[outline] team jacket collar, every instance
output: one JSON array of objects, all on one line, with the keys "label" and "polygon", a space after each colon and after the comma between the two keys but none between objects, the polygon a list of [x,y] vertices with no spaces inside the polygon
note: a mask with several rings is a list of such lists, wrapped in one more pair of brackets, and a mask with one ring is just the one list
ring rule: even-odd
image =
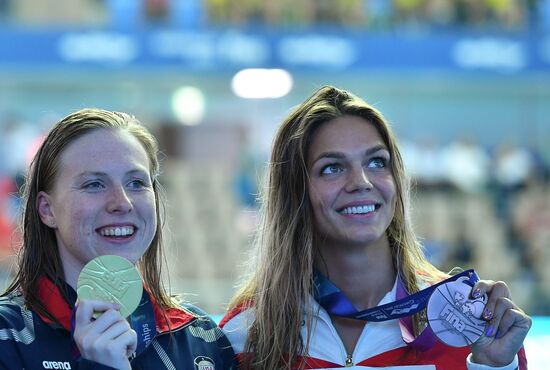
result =
[{"label": "team jacket collar", "polygon": [[[68,296],[68,301],[63,297],[60,287],[52,282],[49,278],[42,276],[38,282],[39,298],[49,313],[56,318],[64,330],[71,331],[71,317],[77,295],[73,288],[64,282],[61,282]],[[153,308],[157,330],[158,333],[163,333],[181,328],[196,318],[195,316],[188,312],[178,308],[168,308],[163,311],[151,296],[144,286],[144,291],[148,296]],[[39,314],[42,320],[51,325],[56,326],[55,322],[49,318]]]}]

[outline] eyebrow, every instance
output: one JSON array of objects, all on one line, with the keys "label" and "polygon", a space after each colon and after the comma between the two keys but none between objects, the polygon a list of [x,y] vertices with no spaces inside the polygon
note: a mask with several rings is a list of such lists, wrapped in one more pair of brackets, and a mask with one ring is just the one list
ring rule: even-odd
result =
[{"label": "eyebrow", "polygon": [[[98,171],[83,171],[77,175],[77,177],[92,176],[103,177],[108,176],[108,174],[104,172]],[[125,175],[142,174],[150,175],[147,171],[139,169],[134,169],[125,173]]]},{"label": "eyebrow", "polygon": [[[345,158],[345,154],[341,152],[322,152],[311,164],[315,163],[321,159],[326,158],[330,158],[341,159]],[[388,152],[389,154],[389,151],[386,146],[382,145],[377,145],[375,146],[370,148],[365,151],[364,154],[365,156],[369,156],[377,152],[382,150]]]}]

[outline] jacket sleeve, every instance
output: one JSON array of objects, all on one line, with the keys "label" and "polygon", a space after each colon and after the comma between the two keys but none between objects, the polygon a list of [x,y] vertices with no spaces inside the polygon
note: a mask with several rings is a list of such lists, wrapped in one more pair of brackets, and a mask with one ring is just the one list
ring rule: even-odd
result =
[{"label": "jacket sleeve", "polygon": [[0,303],[0,369],[22,369],[26,366],[24,362],[24,355],[28,349],[27,344],[34,339],[34,333],[26,329],[22,321],[19,308],[12,304],[6,303],[7,298],[3,298],[3,302]]},{"label": "jacket sleeve", "polygon": [[[527,361],[524,347],[522,347],[515,358],[513,362],[507,366],[495,369],[509,370],[528,370]],[[495,368],[483,365],[472,363],[470,359],[472,355],[469,355],[467,359],[467,370],[490,370]]]}]

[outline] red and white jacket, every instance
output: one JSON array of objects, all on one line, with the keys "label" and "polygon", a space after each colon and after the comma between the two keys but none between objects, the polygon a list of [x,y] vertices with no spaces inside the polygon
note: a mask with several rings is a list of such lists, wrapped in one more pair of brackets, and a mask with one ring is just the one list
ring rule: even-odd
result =
[{"label": "red and white jacket", "polygon": [[[406,345],[402,338],[398,320],[393,320],[382,322],[368,322],[361,334],[352,354],[348,354],[328,314],[312,297],[307,305],[313,314],[313,322],[308,353],[296,360],[296,370],[301,363],[305,363],[304,369],[331,369],[348,368],[361,370],[375,368],[381,368],[399,370],[501,370],[527,370],[527,363],[523,347],[512,363],[507,366],[497,368],[476,364],[469,361],[470,347],[457,348],[448,346],[440,342],[430,349],[424,352],[419,352]],[[248,328],[254,319],[254,308],[250,305],[244,305],[234,309],[226,314],[220,325],[231,343],[238,359],[242,360],[247,354],[243,353]],[[379,305],[395,301],[396,297],[396,286],[380,301]],[[307,328],[305,324],[301,328],[301,334],[305,344],[307,336]]]}]

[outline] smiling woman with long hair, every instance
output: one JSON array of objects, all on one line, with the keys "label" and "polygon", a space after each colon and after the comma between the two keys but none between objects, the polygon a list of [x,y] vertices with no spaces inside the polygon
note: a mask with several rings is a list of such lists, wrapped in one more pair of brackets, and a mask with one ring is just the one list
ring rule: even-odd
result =
[{"label": "smiling woman with long hair", "polygon": [[[162,253],[162,222],[161,215],[163,195],[159,180],[158,148],[156,140],[134,117],[127,114],[96,109],[84,109],[69,115],[53,126],[40,147],[32,163],[25,187],[25,205],[22,228],[23,238],[17,274],[0,301],[0,368],[5,369],[77,368],[112,369],[146,368],[151,369],[191,369],[199,363],[222,369],[233,368],[233,354],[227,339],[213,321],[193,306],[181,305],[165,292],[161,281]],[[138,309],[126,320],[121,313],[121,307],[109,302],[97,300],[77,300],[76,291],[79,274],[85,265],[95,257],[113,255],[125,258],[140,271],[143,282],[142,296]]]},{"label": "smiling woman with long hair", "polygon": [[[352,367],[356,368],[425,365],[414,369],[486,369],[485,365],[506,369],[525,368],[524,352],[520,349],[532,321],[512,302],[507,286],[503,282],[478,281],[472,289],[476,296],[489,295],[484,318],[491,329],[471,347],[454,348],[438,343],[421,351],[405,342],[399,320],[372,322],[342,316],[328,310],[320,298],[320,291],[328,288],[344,297],[349,305],[360,311],[395,301],[399,285],[410,295],[449,277],[428,262],[413,231],[409,214],[409,184],[395,135],[381,113],[361,99],[346,91],[327,86],[320,89],[298,107],[283,121],[275,136],[262,196],[261,223],[255,243],[255,256],[248,267],[251,272],[234,298],[221,326],[233,345],[243,369],[308,369]],[[410,335],[418,337],[426,327],[425,313],[421,310],[408,321]]]}]

